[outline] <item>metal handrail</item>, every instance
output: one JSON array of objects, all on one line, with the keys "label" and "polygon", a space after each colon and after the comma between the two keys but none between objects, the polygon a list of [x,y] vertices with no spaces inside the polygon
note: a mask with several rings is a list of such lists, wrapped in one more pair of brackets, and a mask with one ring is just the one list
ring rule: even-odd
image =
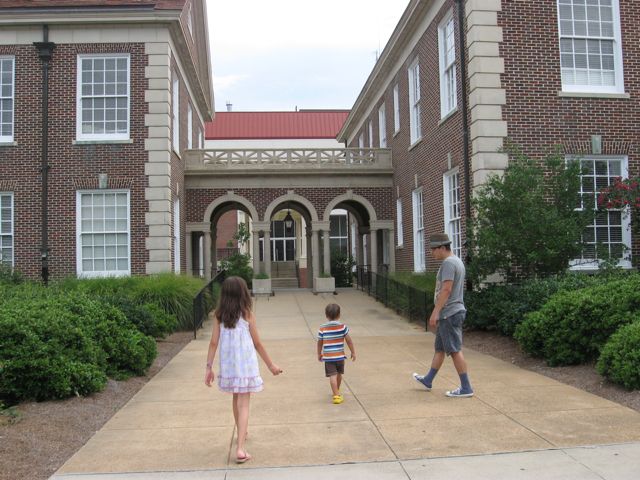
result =
[{"label": "metal handrail", "polygon": [[375,298],[386,306],[405,316],[411,321],[417,321],[424,320],[426,330],[428,327],[427,316],[433,308],[433,302],[429,293],[415,288],[397,281],[387,275],[383,275],[370,271],[370,265],[357,266],[356,277],[356,284],[357,288]]},{"label": "metal handrail", "polygon": [[197,339],[197,330],[202,327],[204,321],[215,307],[216,299],[215,297],[214,286],[223,282],[226,277],[226,271],[219,271],[196,295],[193,300],[193,319],[194,339]]}]

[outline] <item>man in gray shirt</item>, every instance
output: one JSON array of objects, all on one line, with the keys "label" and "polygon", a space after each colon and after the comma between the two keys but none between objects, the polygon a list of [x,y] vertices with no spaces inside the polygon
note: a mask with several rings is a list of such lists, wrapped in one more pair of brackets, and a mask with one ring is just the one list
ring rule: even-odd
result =
[{"label": "man in gray shirt", "polygon": [[464,290],[465,268],[463,263],[451,250],[451,242],[446,233],[439,233],[430,236],[430,247],[434,259],[443,261],[437,274],[434,296],[434,308],[429,319],[429,326],[436,328],[435,351],[430,370],[425,376],[413,373],[414,379],[430,390],[434,379],[444,361],[445,355],[450,355],[461,381],[461,386],[457,389],[445,392],[448,397],[471,397],[474,393],[468,378],[466,361],[462,352],[462,327],[466,314],[463,297]]}]

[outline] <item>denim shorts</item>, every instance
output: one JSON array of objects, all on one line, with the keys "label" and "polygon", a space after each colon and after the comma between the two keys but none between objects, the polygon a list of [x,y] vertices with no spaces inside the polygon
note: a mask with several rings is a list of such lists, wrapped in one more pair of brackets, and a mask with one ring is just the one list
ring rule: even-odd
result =
[{"label": "denim shorts", "polygon": [[462,347],[462,328],[466,315],[466,311],[462,311],[446,317],[440,318],[437,327],[435,343],[435,350],[439,352],[444,352],[448,355],[461,351]]}]

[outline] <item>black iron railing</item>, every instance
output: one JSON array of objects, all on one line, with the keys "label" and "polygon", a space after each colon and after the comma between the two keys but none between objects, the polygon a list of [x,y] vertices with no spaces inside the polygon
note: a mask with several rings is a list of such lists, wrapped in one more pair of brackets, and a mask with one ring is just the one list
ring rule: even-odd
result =
[{"label": "black iron railing", "polygon": [[194,339],[196,338],[198,329],[202,327],[204,321],[210,313],[215,307],[217,299],[216,285],[220,285],[224,280],[226,276],[226,271],[220,271],[200,290],[193,300],[193,323]]},{"label": "black iron railing", "polygon": [[410,319],[410,321],[423,322],[427,329],[427,319],[434,305],[430,294],[429,293],[399,282],[386,275],[371,272],[368,265],[358,266],[356,270],[356,280],[357,288],[375,298],[389,308],[390,308]]}]

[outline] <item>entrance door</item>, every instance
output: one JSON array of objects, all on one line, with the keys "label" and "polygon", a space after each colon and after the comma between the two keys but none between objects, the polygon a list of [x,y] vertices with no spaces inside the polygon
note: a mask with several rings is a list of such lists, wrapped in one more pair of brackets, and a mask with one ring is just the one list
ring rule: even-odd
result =
[{"label": "entrance door", "polygon": [[296,253],[295,222],[292,222],[291,228],[286,228],[284,221],[278,220],[272,221],[271,230],[271,237],[272,257],[273,261],[279,262],[290,261],[294,261],[296,257]]}]

